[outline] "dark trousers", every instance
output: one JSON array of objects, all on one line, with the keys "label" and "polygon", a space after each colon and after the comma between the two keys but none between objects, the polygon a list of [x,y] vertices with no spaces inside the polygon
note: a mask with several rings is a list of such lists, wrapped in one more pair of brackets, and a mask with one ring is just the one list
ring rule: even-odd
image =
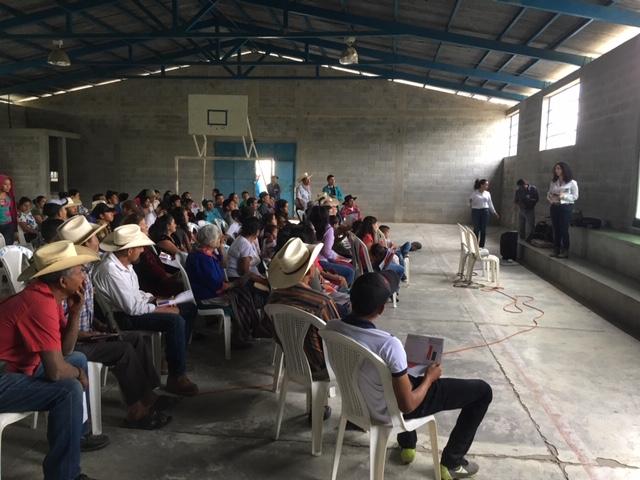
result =
[{"label": "dark trousers", "polygon": [[519,208],[518,217],[518,228],[520,240],[521,239],[529,241],[533,234],[535,227],[535,208],[527,209]]},{"label": "dark trousers", "polygon": [[553,232],[554,248],[556,251],[560,250],[564,250],[568,251],[570,246],[569,230],[572,214],[573,204],[552,204],[550,208],[550,213],[552,222]]},{"label": "dark trousers", "polygon": [[[441,464],[448,468],[455,468],[463,463],[463,459],[470,448],[477,430],[492,400],[492,389],[487,383],[481,380],[469,380],[446,378],[441,378],[431,385],[421,405],[412,412],[403,416],[407,419],[428,416],[441,411],[461,409],[456,424],[451,432],[449,439],[442,453]],[[401,448],[416,448],[417,436],[415,431],[399,433],[397,439]],[[422,378],[410,377],[414,389],[422,382]]]},{"label": "dark trousers", "polygon": [[11,223],[0,225],[0,235],[4,236],[6,246],[7,245],[14,245],[14,240],[16,229],[15,224]]},{"label": "dark trousers", "polygon": [[162,313],[151,313],[138,316],[129,316],[121,312],[116,314],[116,319],[123,330],[146,330],[162,332],[165,336],[166,356],[169,374],[173,376],[183,375],[186,371],[186,350],[188,341],[190,337],[194,319],[197,314],[197,309],[194,304],[179,304],[180,314]]},{"label": "dark trousers", "polygon": [[483,248],[485,246],[486,234],[486,230],[489,219],[489,208],[481,209],[477,209],[473,208],[472,211],[472,218],[473,230],[479,241],[479,247]]},{"label": "dark trousers", "polygon": [[135,332],[122,332],[120,341],[107,341],[95,343],[80,343],[76,344],[76,350],[84,353],[89,361],[102,363],[111,369],[117,379],[125,401],[128,406],[140,401],[151,391],[161,384],[153,363],[150,349],[142,334]]}]

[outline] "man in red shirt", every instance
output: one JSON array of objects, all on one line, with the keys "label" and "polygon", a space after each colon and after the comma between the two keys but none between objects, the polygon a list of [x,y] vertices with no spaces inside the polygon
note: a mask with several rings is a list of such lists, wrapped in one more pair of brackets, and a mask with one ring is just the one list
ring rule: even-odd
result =
[{"label": "man in red shirt", "polygon": [[[75,247],[71,242],[61,241],[46,245],[35,252],[30,266],[20,275],[19,280],[34,280],[20,293],[9,298],[0,304],[0,360],[3,364],[0,376],[0,413],[13,412],[48,411],[48,429],[49,451],[43,462],[44,480],[91,480],[80,471],[80,446],[83,429],[83,389],[87,388],[86,359],[80,352],[64,357],[73,350],[77,336],[80,310],[83,304],[83,283],[87,280],[82,265],[100,260],[95,253],[83,247]],[[69,304],[69,323],[77,328],[67,328],[61,333],[60,325],[65,321],[61,305],[65,298]]]}]

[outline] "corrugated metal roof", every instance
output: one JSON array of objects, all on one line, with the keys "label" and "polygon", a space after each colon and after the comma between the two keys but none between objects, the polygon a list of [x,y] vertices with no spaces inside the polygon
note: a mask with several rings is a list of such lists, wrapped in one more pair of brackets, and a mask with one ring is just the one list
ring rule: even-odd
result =
[{"label": "corrugated metal roof", "polygon": [[[318,65],[339,65],[337,61],[345,45],[345,35],[354,34],[361,63],[349,69],[475,94],[514,100],[524,98],[568,71],[567,65],[577,65],[603,54],[640,30],[636,28],[543,9],[549,0],[532,1],[536,8],[509,4],[509,0],[330,0],[326,1],[236,0],[62,0],[54,3],[40,0],[4,0],[0,5],[0,95],[11,94],[14,99],[42,95],[93,83],[160,71],[159,76],[196,76],[185,69],[168,70],[179,65],[215,65],[205,70],[213,75],[247,79],[275,75],[290,76],[292,60],[258,53],[273,52],[304,60],[304,66],[294,69],[308,78],[336,73]],[[584,0],[584,5],[598,5],[621,12],[625,24],[638,17],[640,4],[637,0]],[[68,68],[51,67],[46,60],[55,39],[62,39],[72,64]],[[560,1],[549,9],[562,10]],[[253,54],[236,57],[237,52]]]}]

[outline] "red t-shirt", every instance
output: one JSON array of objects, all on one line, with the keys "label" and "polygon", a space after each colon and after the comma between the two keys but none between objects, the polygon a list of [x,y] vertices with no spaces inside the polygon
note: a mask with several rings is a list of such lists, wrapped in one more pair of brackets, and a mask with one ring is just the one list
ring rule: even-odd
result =
[{"label": "red t-shirt", "polygon": [[39,353],[43,351],[61,351],[61,326],[65,320],[62,307],[55,299],[48,285],[42,282],[37,281],[28,285],[22,292],[7,299],[0,304],[0,360],[6,361],[6,371],[33,375],[41,362]]}]

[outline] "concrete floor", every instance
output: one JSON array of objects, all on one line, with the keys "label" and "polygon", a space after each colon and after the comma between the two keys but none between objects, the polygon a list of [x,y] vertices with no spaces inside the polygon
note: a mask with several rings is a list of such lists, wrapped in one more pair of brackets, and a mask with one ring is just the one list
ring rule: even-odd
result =
[{"label": "concrete floor", "polygon": [[[502,284],[507,294],[535,296],[533,304],[545,312],[537,329],[498,344],[446,356],[443,363],[445,376],[486,379],[493,387],[494,399],[469,455],[482,467],[476,479],[626,479],[640,479],[640,343],[519,265],[502,267]],[[234,352],[231,361],[223,361],[222,339],[213,328],[206,330],[207,338],[193,344],[190,353],[190,373],[204,391],[199,397],[184,400],[173,410],[174,421],[162,432],[138,432],[118,428],[123,412],[117,387],[112,378],[103,395],[103,429],[113,440],[109,448],[82,456],[83,471],[99,479],[329,479],[340,407],[339,397],[330,399],[334,414],[325,425],[324,454],[319,458],[310,456],[310,433],[305,414],[305,395],[290,392],[279,442],[272,440],[277,397],[268,390],[272,381],[271,344],[266,342],[251,351]],[[409,331],[444,336],[447,351],[490,342],[529,327],[536,312],[525,308],[522,314],[505,313],[502,307],[510,300],[499,293],[452,287],[458,259],[458,234],[455,226],[401,224],[392,228],[395,240],[420,240],[425,248],[412,256],[411,285],[402,288],[398,309],[388,309],[379,325],[403,339]],[[3,437],[2,470],[5,480],[40,478],[40,463],[46,450],[43,422],[36,432],[21,424],[7,428]],[[368,435],[347,432],[338,478],[368,479]],[[396,447],[389,445],[386,479],[434,478],[427,436],[420,435],[419,455],[414,465],[401,466]],[[437,414],[441,449],[458,412]],[[487,247],[497,252],[494,237]]]}]

